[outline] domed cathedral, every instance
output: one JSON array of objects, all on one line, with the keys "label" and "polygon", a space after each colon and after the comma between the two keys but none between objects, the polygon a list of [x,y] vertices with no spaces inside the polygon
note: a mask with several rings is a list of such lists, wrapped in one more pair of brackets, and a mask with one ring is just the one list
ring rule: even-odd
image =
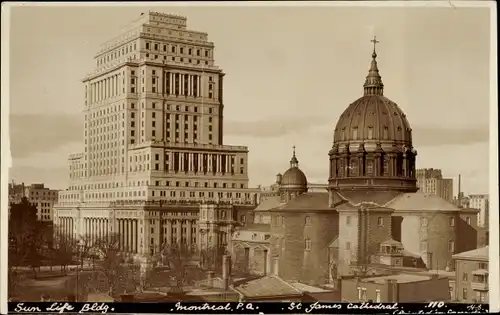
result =
[{"label": "domed cathedral", "polygon": [[[396,103],[384,96],[384,86],[378,67],[375,46],[378,41],[373,39],[374,47],[370,68],[364,84],[364,95],[349,105],[341,115],[335,127],[333,145],[329,153],[329,206],[337,211],[339,223],[339,237],[331,246],[334,255],[330,255],[330,259],[337,259],[329,263],[336,265],[339,275],[355,273],[366,269],[368,265],[392,263],[394,267],[400,266],[425,267],[431,269],[443,269],[450,264],[452,254],[467,247],[465,239],[460,240],[457,226],[467,233],[470,241],[474,233],[473,213],[469,210],[464,212],[438,197],[418,193],[415,170],[417,153],[412,144],[412,130],[406,116]],[[429,229],[429,220],[433,221],[434,227]],[[388,255],[399,259],[387,259]],[[468,224],[460,224],[463,220]]]},{"label": "domed cathedral", "polygon": [[307,179],[304,173],[299,168],[299,162],[296,156],[295,147],[293,145],[293,153],[292,157],[290,161],[290,168],[281,176],[278,174],[279,193],[281,198],[281,202],[287,202],[297,196],[307,192],[308,190],[308,184]]},{"label": "domed cathedral", "polygon": [[331,190],[365,190],[413,192],[417,191],[417,183],[415,175],[415,164],[416,152],[412,146],[412,131],[406,116],[396,103],[384,96],[384,88],[377,64],[377,55],[374,48],[370,69],[364,84],[364,95],[355,101],[341,114],[335,129],[333,146],[329,153],[330,163],[329,186]]}]

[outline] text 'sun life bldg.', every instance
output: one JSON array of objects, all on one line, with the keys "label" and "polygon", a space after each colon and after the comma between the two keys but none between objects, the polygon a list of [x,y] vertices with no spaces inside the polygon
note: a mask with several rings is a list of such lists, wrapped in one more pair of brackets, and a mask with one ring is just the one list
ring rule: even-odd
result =
[{"label": "text 'sun life bldg.'", "polygon": [[245,212],[256,207],[259,189],[248,189],[248,147],[223,145],[223,72],[214,62],[214,44],[208,41],[206,33],[188,30],[186,26],[186,18],[149,11],[130,25],[116,38],[106,43],[95,56],[96,69],[82,80],[85,88],[84,127],[84,150],[69,157],[69,188],[59,194],[59,201],[54,210],[54,221],[63,233],[75,238],[82,235],[90,235],[96,239],[111,233],[119,233],[122,249],[128,253],[147,255],[159,250],[162,244],[181,243],[198,247],[224,245],[229,242],[234,224],[239,220],[246,221]]}]

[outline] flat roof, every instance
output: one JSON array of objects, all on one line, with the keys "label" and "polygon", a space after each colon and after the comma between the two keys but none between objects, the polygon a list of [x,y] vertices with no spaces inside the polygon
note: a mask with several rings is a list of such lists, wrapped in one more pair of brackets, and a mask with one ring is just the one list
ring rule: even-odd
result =
[{"label": "flat roof", "polygon": [[406,283],[422,281],[429,280],[430,276],[419,275],[411,274],[397,274],[395,275],[390,275],[374,277],[359,279],[363,282],[367,282],[384,283],[388,280],[393,280],[397,282],[398,283]]},{"label": "flat roof", "polygon": [[456,254],[452,256],[453,259],[457,259],[482,260],[488,260],[489,256],[489,247],[488,245],[486,246],[472,250]]}]

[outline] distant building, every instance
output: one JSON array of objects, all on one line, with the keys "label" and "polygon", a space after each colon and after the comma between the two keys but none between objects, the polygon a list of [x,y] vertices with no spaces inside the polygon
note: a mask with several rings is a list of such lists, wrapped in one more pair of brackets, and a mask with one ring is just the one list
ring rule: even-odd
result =
[{"label": "distant building", "polygon": [[449,286],[449,281],[446,277],[442,277],[438,275],[426,275],[410,274],[400,273],[402,274],[381,275],[375,276],[343,278],[341,284],[341,288],[342,302],[351,302],[402,303],[413,303],[433,301],[450,301]]},{"label": "distant building", "polygon": [[28,198],[29,202],[37,208],[37,216],[38,220],[45,221],[53,221],[53,206],[57,203],[59,190],[50,189],[44,186],[44,184],[34,184],[25,187],[25,196]]},{"label": "distant building", "polygon": [[455,295],[454,300],[465,303],[488,303],[489,299],[489,274],[488,270],[489,258],[489,246],[485,246],[477,249],[453,255],[453,259],[455,260],[455,271],[456,275],[455,288]]},{"label": "distant building", "polygon": [[59,190],[55,190],[45,187],[44,184],[34,184],[26,186],[24,183],[16,184],[14,182],[9,184],[9,212],[10,214],[11,204],[19,204],[22,198],[26,197],[30,204],[31,204],[37,208],[37,219],[41,221],[52,222],[53,218],[52,210],[54,205],[57,203]]},{"label": "distant building", "polygon": [[436,195],[448,201],[453,201],[453,179],[447,179],[443,178],[441,169],[431,169],[416,169],[417,186],[419,187],[419,191],[424,193]]},{"label": "distant building", "polygon": [[489,217],[489,195],[487,194],[473,194],[475,195],[470,195],[468,196],[469,202],[469,207],[474,209],[478,209],[479,210],[478,217],[478,226],[481,227],[488,227]]}]

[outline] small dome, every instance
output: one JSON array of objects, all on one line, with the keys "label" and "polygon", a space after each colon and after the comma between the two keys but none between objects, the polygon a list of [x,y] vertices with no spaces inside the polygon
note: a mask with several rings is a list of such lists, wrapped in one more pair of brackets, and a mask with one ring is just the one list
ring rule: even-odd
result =
[{"label": "small dome", "polygon": [[280,185],[281,190],[290,190],[304,192],[302,191],[307,191],[307,179],[305,175],[299,168],[299,162],[296,156],[295,151],[295,145],[293,148],[293,153],[292,157],[290,161],[290,168],[282,175]]},{"label": "small dome", "polygon": [[282,178],[281,185],[284,186],[307,186],[307,179],[304,173],[297,167],[292,167],[285,172]]}]

